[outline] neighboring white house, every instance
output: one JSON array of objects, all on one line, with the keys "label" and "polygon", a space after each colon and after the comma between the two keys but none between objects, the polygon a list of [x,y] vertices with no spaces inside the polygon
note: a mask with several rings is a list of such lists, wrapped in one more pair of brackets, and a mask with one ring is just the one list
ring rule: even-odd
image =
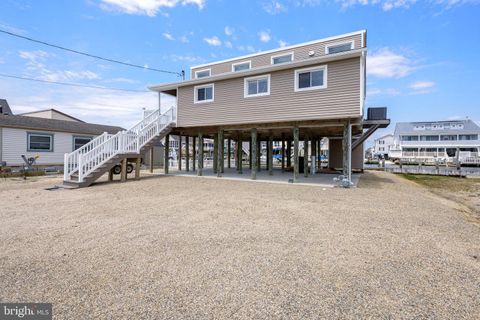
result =
[{"label": "neighboring white house", "polygon": [[383,136],[382,136],[374,140],[374,146],[373,155],[379,157],[385,158],[388,157],[389,152],[390,148],[394,143],[394,135],[392,134],[388,134]]},{"label": "neighboring white house", "polygon": [[465,120],[440,121],[424,122],[419,122],[397,123],[395,129],[393,146],[390,148],[389,157],[396,159],[432,161],[436,159],[449,161],[453,161],[458,157],[461,163],[480,163],[479,159],[480,139],[480,126],[471,120]]},{"label": "neighboring white house", "polygon": [[59,165],[63,165],[64,157],[64,153],[69,153],[89,142],[92,138],[105,132],[113,134],[123,129],[119,127],[94,124],[87,123],[56,110],[52,109],[39,111],[21,115],[13,115],[13,114],[6,100],[0,98],[0,165],[13,166],[20,166],[24,164],[22,155],[28,158],[38,156],[35,164],[50,166]]}]

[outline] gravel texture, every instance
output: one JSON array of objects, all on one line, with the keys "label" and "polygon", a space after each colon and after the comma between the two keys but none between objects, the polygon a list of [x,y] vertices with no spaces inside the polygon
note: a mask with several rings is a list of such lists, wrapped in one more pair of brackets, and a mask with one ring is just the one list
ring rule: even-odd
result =
[{"label": "gravel texture", "polygon": [[86,189],[48,191],[43,189],[60,183],[60,178],[30,178],[27,182],[8,180],[0,182],[2,205],[0,213],[0,302],[52,302],[56,319],[310,319],[328,318],[356,319],[365,318],[399,319],[478,319],[480,312],[480,227],[467,221],[455,203],[441,198],[410,182],[381,171],[363,175],[356,189],[327,188],[181,177],[152,176],[126,183],[98,184]]}]

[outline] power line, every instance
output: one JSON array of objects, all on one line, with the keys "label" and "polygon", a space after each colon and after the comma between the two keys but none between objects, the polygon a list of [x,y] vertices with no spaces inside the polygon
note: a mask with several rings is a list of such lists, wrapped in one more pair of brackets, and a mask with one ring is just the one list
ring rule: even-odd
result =
[{"label": "power line", "polygon": [[137,90],[129,89],[115,88],[99,86],[82,84],[74,83],[70,83],[64,82],[54,81],[39,79],[32,78],[20,76],[5,74],[0,73],[0,77],[12,78],[15,79],[31,81],[61,85],[67,86],[80,87],[107,90],[119,91],[130,92],[139,92],[144,93],[149,92],[151,91],[143,90]]},{"label": "power line", "polygon": [[180,72],[171,71],[153,68],[148,67],[134,64],[108,58],[101,57],[99,56],[84,52],[49,43],[44,41],[38,40],[1,29],[0,28],[0,32],[6,34],[19,38],[37,43],[48,46],[74,53],[101,60],[137,68],[147,70],[165,73],[174,74],[184,78],[185,74],[183,70]]}]

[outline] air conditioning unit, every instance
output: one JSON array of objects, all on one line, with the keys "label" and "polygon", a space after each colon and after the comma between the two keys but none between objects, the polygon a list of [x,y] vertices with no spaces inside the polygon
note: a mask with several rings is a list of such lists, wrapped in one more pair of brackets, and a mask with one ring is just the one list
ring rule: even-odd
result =
[{"label": "air conditioning unit", "polygon": [[367,120],[387,120],[387,108],[385,107],[370,107],[372,108],[368,108],[367,116]]}]

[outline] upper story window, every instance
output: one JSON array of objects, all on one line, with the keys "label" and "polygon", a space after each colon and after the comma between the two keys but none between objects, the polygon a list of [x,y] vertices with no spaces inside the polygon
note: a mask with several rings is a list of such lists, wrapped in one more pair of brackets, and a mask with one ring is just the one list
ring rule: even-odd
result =
[{"label": "upper story window", "polygon": [[420,136],[420,141],[439,141],[439,136],[437,135],[424,135]]},{"label": "upper story window", "polygon": [[325,48],[325,54],[331,54],[343,52],[353,50],[354,46],[354,42],[353,41],[349,41],[347,42],[339,43],[328,45]]},{"label": "upper story window", "polygon": [[271,59],[271,64],[277,64],[290,62],[294,60],[294,53],[292,52],[289,53],[275,56],[272,56]]},{"label": "upper story window", "polygon": [[205,70],[201,70],[195,71],[195,78],[200,78],[209,77],[211,74],[211,69],[203,69]]},{"label": "upper story window", "polygon": [[478,140],[478,134],[467,134],[465,135],[459,135],[459,140]]},{"label": "upper story window", "polygon": [[252,77],[248,78],[245,78],[244,83],[244,97],[264,96],[270,94],[270,75],[263,75],[261,76]]},{"label": "upper story window", "polygon": [[194,103],[198,103],[213,102],[214,100],[214,84],[206,84],[208,85],[204,85],[196,86],[194,88]]},{"label": "upper story window", "polygon": [[322,89],[327,87],[327,66],[322,66],[318,67],[310,68],[305,69],[295,70],[295,91],[313,90],[318,89]]},{"label": "upper story window", "polygon": [[457,135],[442,135],[440,136],[442,141],[456,141],[457,139]]},{"label": "upper story window", "polygon": [[232,72],[236,72],[250,69],[251,67],[251,61],[244,61],[246,62],[241,62],[232,64]]},{"label": "upper story window", "polygon": [[29,133],[27,133],[27,151],[44,152],[53,152],[53,135],[51,134]]},{"label": "upper story window", "polygon": [[451,124],[450,127],[452,129],[462,129],[464,128],[463,124],[459,123],[455,124]]},{"label": "upper story window", "polygon": [[401,136],[401,140],[404,141],[418,141],[418,136],[408,135],[404,136]]}]

